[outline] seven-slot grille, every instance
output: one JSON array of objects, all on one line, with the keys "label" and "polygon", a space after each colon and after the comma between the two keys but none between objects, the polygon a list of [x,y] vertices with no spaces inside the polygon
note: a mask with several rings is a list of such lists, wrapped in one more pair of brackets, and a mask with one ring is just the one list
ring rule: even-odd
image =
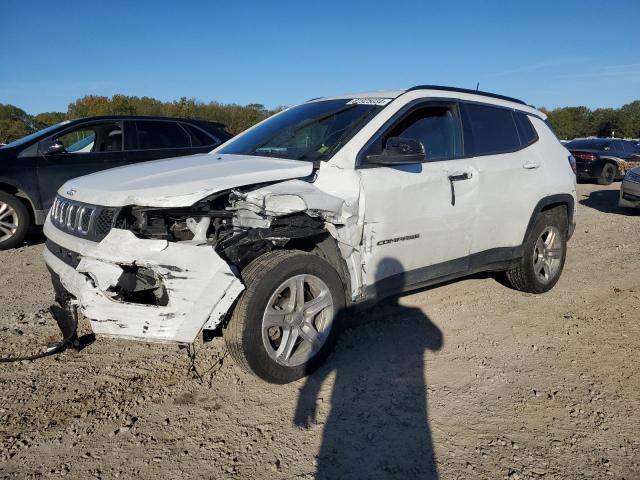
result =
[{"label": "seven-slot grille", "polygon": [[114,219],[116,215],[117,209],[86,204],[57,196],[51,209],[50,216],[51,222],[58,228],[72,235],[85,237],[91,240],[98,241],[102,240],[111,230]]},{"label": "seven-slot grille", "polygon": [[96,210],[95,207],[71,201],[61,197],[56,197],[51,210],[51,219],[52,223],[62,230],[76,234],[87,235],[89,231]]}]

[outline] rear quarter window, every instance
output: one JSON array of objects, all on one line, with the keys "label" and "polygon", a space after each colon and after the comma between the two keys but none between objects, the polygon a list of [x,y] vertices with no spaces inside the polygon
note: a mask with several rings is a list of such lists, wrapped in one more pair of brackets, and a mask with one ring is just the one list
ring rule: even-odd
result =
[{"label": "rear quarter window", "polygon": [[183,123],[181,125],[189,134],[191,138],[192,147],[208,146],[212,146],[221,142],[211,137],[198,128],[189,124]]},{"label": "rear quarter window", "polygon": [[496,154],[510,152],[520,149],[521,145],[515,121],[511,110],[487,105],[464,103],[463,107],[465,111],[463,118],[465,126],[465,155],[479,155]]},{"label": "rear quarter window", "polygon": [[538,138],[537,134],[528,116],[521,112],[514,112],[513,116],[514,116],[515,121],[521,144],[525,146],[529,145],[535,142]]}]

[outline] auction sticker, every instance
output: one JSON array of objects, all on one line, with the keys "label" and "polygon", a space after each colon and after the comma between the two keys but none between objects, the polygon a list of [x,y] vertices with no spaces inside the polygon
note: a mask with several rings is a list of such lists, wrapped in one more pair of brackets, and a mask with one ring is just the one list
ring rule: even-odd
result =
[{"label": "auction sticker", "polygon": [[366,97],[364,98],[355,98],[346,103],[348,104],[346,105],[353,104],[372,105],[383,106],[387,105],[392,100],[391,98],[371,97]]}]

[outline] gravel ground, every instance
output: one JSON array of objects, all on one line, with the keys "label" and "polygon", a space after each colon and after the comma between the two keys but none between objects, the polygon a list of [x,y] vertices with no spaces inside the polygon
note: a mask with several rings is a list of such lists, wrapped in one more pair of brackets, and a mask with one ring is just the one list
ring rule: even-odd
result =
[{"label": "gravel ground", "polygon": [[[198,346],[193,373],[187,351],[174,346],[99,339],[85,348],[33,362],[0,365],[0,478],[179,478],[428,478],[430,473],[445,478],[571,479],[576,478],[640,479],[640,215],[616,208],[618,184],[606,187],[579,185],[578,227],[570,245],[564,274],[554,290],[539,297],[507,289],[489,277],[474,277],[388,301],[361,315],[362,325],[345,331],[326,366],[308,379],[284,386],[271,386],[239,371],[226,355],[220,337]],[[58,337],[57,327],[46,311],[54,296],[41,255],[43,236],[34,232],[28,246],[0,253],[0,340],[2,355],[30,353]]]}]

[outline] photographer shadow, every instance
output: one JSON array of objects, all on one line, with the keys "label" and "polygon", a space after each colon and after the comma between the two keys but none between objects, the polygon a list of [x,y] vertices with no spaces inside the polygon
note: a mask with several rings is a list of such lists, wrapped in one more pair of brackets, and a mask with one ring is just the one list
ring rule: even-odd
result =
[{"label": "photographer shadow", "polygon": [[[393,298],[375,307],[379,314],[370,311],[359,314],[358,323],[367,323],[349,331],[327,363],[307,379],[300,391],[294,422],[298,427],[309,428],[326,415],[319,411],[326,407],[326,399],[322,398],[322,384],[334,372],[335,379],[330,398],[329,411],[323,430],[322,443],[316,464],[316,479],[404,479],[409,478],[434,479],[438,477],[427,410],[427,388],[425,370],[425,350],[438,351],[443,345],[442,333],[420,309],[402,306]],[[400,266],[396,260],[384,259],[377,272]]]}]

